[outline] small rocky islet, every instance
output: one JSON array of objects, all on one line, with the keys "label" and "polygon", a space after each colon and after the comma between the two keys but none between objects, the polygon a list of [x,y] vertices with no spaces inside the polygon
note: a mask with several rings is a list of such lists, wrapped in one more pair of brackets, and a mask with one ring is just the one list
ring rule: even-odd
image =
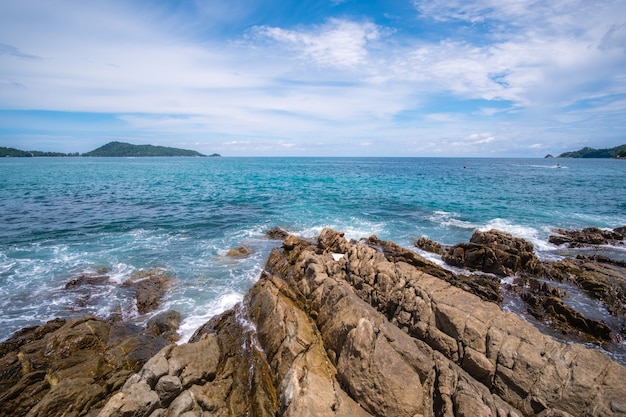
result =
[{"label": "small rocky islet", "polygon": [[[261,276],[240,304],[205,323],[186,344],[176,340],[180,314],[174,311],[159,312],[144,327],[125,319],[123,312],[104,318],[90,316],[53,320],[43,325],[22,330],[0,344],[0,416],[325,416],[626,416],[626,368],[605,353],[622,347],[626,330],[626,262],[583,251],[559,260],[539,260],[531,243],[498,230],[476,231],[469,241],[448,247],[424,238],[415,241],[418,251],[372,237],[349,242],[342,233],[325,228],[316,239],[303,239],[276,227],[266,235],[283,243],[271,252]],[[140,272],[122,284],[142,315],[157,310],[173,278],[160,268]],[[577,231],[557,230],[550,241],[567,249],[595,248],[603,245],[624,246],[626,227],[610,231],[591,228]],[[573,288],[603,306],[609,319],[585,316],[567,300]],[[67,291],[81,291],[87,304],[91,286],[110,285],[105,271],[73,278],[66,286]],[[506,310],[507,300],[516,299],[525,307],[523,318]],[[437,253],[446,267],[420,256],[421,251]],[[246,256],[247,249],[235,248],[229,256]]]}]

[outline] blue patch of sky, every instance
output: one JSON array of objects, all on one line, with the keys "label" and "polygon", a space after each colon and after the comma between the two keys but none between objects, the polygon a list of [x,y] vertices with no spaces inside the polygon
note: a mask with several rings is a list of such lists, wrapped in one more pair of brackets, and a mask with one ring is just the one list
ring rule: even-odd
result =
[{"label": "blue patch of sky", "polygon": [[614,94],[612,95],[607,95],[599,97],[594,97],[586,99],[580,100],[574,103],[569,105],[564,108],[565,111],[572,111],[589,109],[593,109],[604,106],[607,106],[615,102],[621,102],[626,101],[626,94]]},{"label": "blue patch of sky", "polygon": [[[421,102],[419,108],[405,110],[396,114],[393,121],[400,122],[418,120],[422,120],[429,115],[438,114],[459,114],[470,115],[473,117],[481,115],[485,109],[495,110],[499,112],[499,118],[501,119],[506,110],[512,107],[512,102],[504,100],[496,100],[474,99],[464,100],[448,95],[438,95],[427,99],[421,98]],[[490,113],[484,113],[486,117]]]},{"label": "blue patch of sky", "polygon": [[[22,132],[29,131],[47,131],[51,128],[58,127],[66,127],[71,126],[81,128],[90,127],[95,124],[105,124],[108,126],[118,124],[122,125],[124,122],[119,119],[117,114],[105,113],[72,112],[58,111],[35,110],[0,110],[0,121],[11,121],[11,124],[20,126],[19,128]],[[7,123],[0,123],[0,132],[5,132],[9,129],[1,126],[7,126]]]}]

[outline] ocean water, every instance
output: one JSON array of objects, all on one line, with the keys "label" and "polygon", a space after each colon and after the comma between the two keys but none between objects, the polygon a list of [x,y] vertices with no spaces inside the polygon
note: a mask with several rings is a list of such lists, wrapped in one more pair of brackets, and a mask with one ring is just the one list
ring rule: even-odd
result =
[{"label": "ocean water", "polygon": [[[422,235],[448,245],[468,240],[476,229],[498,228],[533,242],[541,258],[558,258],[562,253],[547,240],[552,228],[577,229],[592,226],[611,228],[626,225],[626,160],[596,160],[416,158],[4,158],[0,159],[0,341],[26,326],[37,325],[56,317],[70,317],[90,313],[105,317],[116,312],[143,323],[151,316],[139,317],[120,284],[138,270],[163,267],[174,279],[160,312],[172,308],[183,313],[183,341],[202,323],[235,304],[259,277],[270,250],[281,243],[264,238],[264,233],[275,225],[305,237],[314,237],[326,226],[345,232],[347,237],[357,239],[373,235],[409,247]],[[83,274],[95,274],[104,270],[111,282],[86,289],[66,289],[65,284]],[[244,245],[252,250],[251,256],[239,260],[225,255],[229,249]],[[616,258],[626,259],[623,248],[601,248]]]}]

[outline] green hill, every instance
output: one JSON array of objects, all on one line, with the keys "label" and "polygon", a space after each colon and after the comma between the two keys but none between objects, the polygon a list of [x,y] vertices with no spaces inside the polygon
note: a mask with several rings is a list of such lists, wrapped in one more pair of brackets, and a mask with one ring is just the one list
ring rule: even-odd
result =
[{"label": "green hill", "polygon": [[626,158],[626,144],[617,147],[604,149],[596,149],[588,147],[585,147],[577,151],[567,152],[563,153],[557,157],[562,158]]},{"label": "green hill", "polygon": [[206,156],[195,151],[161,146],[147,145],[133,145],[128,143],[118,142],[111,142],[103,146],[87,153],[83,154],[83,156],[103,157],[146,157],[169,156]]},{"label": "green hill", "polygon": [[13,148],[5,147],[0,147],[0,157],[59,157],[74,156],[78,156],[78,153],[71,154],[67,154],[58,152],[53,152],[31,151],[25,151]]}]

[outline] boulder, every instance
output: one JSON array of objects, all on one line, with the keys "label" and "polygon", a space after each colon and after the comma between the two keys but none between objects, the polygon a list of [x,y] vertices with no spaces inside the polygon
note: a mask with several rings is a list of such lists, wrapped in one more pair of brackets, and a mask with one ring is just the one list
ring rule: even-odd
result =
[{"label": "boulder", "polygon": [[542,272],[542,266],[534,251],[532,243],[498,230],[493,229],[485,232],[477,231],[472,235],[469,243],[460,243],[450,248],[441,258],[447,263],[454,266],[491,273],[501,276],[509,276],[521,272],[536,275]]},{"label": "boulder", "polygon": [[283,229],[279,227],[274,227],[266,232],[265,236],[270,239],[277,240],[284,240],[289,234],[288,232]]},{"label": "boulder", "polygon": [[553,231],[557,234],[549,236],[549,242],[558,245],[566,245],[569,247],[578,247],[592,245],[624,245],[626,226],[610,230],[601,229],[594,227],[577,230],[556,229]]},{"label": "boulder", "polygon": [[170,285],[171,277],[161,268],[154,268],[149,270],[141,270],[131,276],[131,278],[124,282],[123,286],[132,288],[135,292],[136,303],[139,314],[143,315],[157,309],[161,304],[162,299]]},{"label": "boulder", "polygon": [[252,253],[251,249],[245,246],[239,246],[239,247],[231,249],[227,252],[227,256],[237,258],[244,258],[248,256]]}]

